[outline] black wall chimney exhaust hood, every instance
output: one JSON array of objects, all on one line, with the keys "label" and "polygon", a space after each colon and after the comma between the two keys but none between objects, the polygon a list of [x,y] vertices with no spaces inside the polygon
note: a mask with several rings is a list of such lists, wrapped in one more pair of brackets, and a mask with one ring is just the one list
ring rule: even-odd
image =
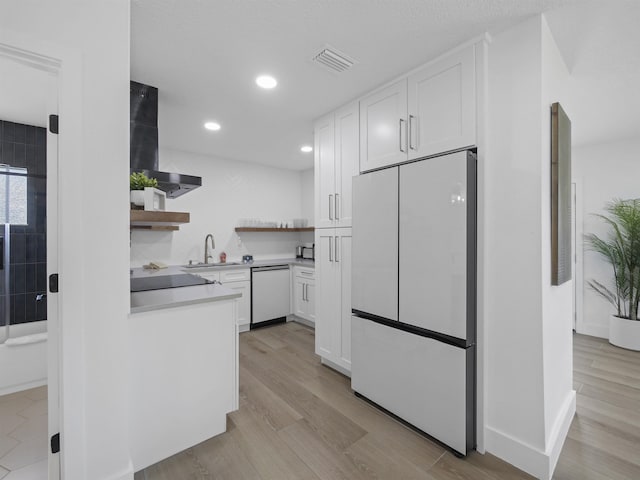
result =
[{"label": "black wall chimney exhaust hood", "polygon": [[157,126],[158,114],[158,88],[131,81],[130,86],[130,172],[141,172],[150,178],[156,178],[158,182],[158,188],[166,193],[167,198],[176,198],[202,185],[202,178],[196,176],[164,172],[158,170],[159,159],[158,154],[158,130]]}]

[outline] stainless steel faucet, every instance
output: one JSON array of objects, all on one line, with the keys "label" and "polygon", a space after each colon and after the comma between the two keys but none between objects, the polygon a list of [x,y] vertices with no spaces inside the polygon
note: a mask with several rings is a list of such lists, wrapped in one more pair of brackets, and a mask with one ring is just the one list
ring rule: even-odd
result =
[{"label": "stainless steel faucet", "polygon": [[211,241],[211,250],[215,249],[215,243],[214,238],[212,234],[208,234],[205,239],[204,259],[204,263],[207,264],[209,263],[209,258],[213,258],[213,256],[209,253],[208,246],[209,248],[209,243],[208,241],[210,237]]}]

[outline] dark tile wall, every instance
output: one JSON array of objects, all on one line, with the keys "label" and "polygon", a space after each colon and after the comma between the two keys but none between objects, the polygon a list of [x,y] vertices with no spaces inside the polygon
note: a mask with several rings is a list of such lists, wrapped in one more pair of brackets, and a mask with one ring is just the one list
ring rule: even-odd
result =
[{"label": "dark tile wall", "polygon": [[[40,301],[35,300],[38,294],[46,294],[46,129],[44,128],[4,121],[0,121],[0,164],[6,164],[16,167],[27,167],[27,226],[12,225],[10,229],[10,283],[9,287],[11,319],[12,324],[46,320],[46,296]],[[3,224],[0,235],[4,235]],[[0,319],[0,325],[5,323]]]}]

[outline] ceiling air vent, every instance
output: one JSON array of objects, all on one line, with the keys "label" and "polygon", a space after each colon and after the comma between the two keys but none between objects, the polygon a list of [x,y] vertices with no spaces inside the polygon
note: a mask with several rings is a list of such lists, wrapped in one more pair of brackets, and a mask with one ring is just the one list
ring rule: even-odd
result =
[{"label": "ceiling air vent", "polygon": [[354,65],[355,61],[332,47],[326,45],[320,52],[313,57],[313,61],[318,63],[325,68],[334,72],[340,73],[346,71]]}]

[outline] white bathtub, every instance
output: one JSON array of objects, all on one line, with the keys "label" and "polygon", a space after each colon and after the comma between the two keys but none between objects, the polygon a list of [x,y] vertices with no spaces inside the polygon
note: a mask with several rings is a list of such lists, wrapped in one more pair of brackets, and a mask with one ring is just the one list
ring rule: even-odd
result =
[{"label": "white bathtub", "polygon": [[47,384],[47,344],[46,337],[47,321],[41,321],[22,324],[12,325],[10,332],[10,341],[5,344],[5,327],[0,327],[0,353],[0,396],[19,391]]}]

